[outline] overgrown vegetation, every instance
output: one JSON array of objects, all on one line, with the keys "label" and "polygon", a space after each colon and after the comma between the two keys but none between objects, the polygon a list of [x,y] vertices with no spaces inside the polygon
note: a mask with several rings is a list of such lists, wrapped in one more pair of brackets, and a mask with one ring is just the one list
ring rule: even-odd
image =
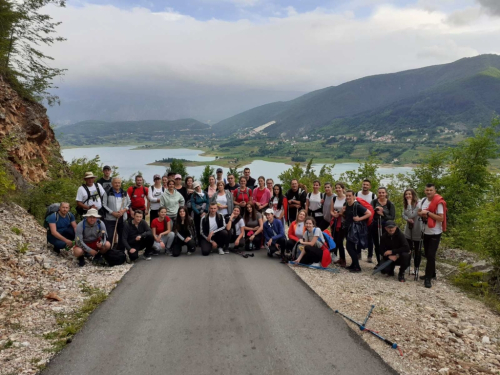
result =
[{"label": "overgrown vegetation", "polygon": [[[170,160],[170,165],[166,170],[167,173],[172,172],[178,174],[179,174],[184,178],[188,175],[187,171],[184,165],[185,159],[181,159],[169,158]],[[164,162],[165,158],[161,161]]]}]

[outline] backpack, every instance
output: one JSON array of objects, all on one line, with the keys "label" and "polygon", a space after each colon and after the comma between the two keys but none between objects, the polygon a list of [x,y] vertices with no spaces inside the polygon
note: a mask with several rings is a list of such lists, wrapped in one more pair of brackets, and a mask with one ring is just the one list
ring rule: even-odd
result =
[{"label": "backpack", "polygon": [[[87,199],[83,202],[81,203],[86,204],[91,198],[91,196],[90,191],[86,184],[82,184],[82,186],[86,192],[87,194]],[[103,194],[101,194],[101,192],[99,188],[99,184],[97,182],[95,185],[97,193],[102,204],[102,200]],[[76,208],[76,212],[81,216],[83,216],[86,212],[87,211],[78,206]],[[102,206],[100,210],[99,211],[100,216],[102,211]]]},{"label": "backpack", "polygon": [[124,251],[115,249],[110,249],[105,253],[103,255],[104,258],[108,264],[108,266],[112,267],[116,265],[120,265],[126,262],[126,256]]},{"label": "backpack", "polygon": [[48,224],[47,219],[51,214],[55,213],[56,215],[56,223],[58,222],[59,216],[58,212],[60,207],[60,203],[55,203],[48,206],[45,213],[44,221],[43,225],[45,229],[49,230],[49,222]]},{"label": "backpack", "polygon": [[[310,199],[312,192],[308,192],[310,193],[307,193],[306,199],[307,199],[311,200]],[[323,200],[324,200],[325,194],[320,192],[320,199]],[[320,208],[316,211],[320,211],[318,210],[322,209],[322,207],[323,205],[321,204]],[[312,210],[309,211],[313,212]]]},{"label": "backpack", "polygon": [[[137,186],[133,186],[132,190],[132,194],[130,195],[130,199],[132,203],[131,206],[131,208],[135,211],[136,209],[134,204],[136,199],[133,198],[135,192],[138,188]],[[144,186],[141,186],[141,187],[143,191],[145,206],[146,204],[147,194]]]},{"label": "backpack", "polygon": [[240,194],[244,195],[246,194],[249,199],[249,192],[250,190],[247,186],[246,191],[247,192],[243,193],[241,191],[239,187],[237,191],[238,191],[238,192],[236,196],[236,200],[238,200],[240,195]]},{"label": "backpack", "polygon": [[[372,224],[375,212],[373,206],[363,199],[361,198],[356,197],[356,201],[360,204],[365,208],[371,212],[371,216],[367,219],[367,225],[369,226]],[[356,211],[355,214],[357,213]]]},{"label": "backpack", "polygon": [[[97,221],[98,231],[99,232],[101,232],[101,220],[98,219]],[[84,217],[83,223],[83,227],[82,236],[85,230],[86,221]],[[102,240],[104,243],[106,240],[106,234]],[[104,232],[105,234],[105,231]]]},{"label": "backpack", "polygon": [[334,250],[336,248],[336,244],[331,236],[327,231],[324,231],[322,232],[325,239],[325,241],[328,247],[330,252]]}]

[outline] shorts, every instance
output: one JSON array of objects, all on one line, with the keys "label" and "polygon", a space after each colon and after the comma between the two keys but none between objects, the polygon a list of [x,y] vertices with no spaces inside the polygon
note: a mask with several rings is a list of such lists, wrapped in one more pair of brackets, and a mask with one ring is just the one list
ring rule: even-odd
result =
[{"label": "shorts", "polygon": [[99,251],[97,247],[97,244],[102,241],[98,239],[99,240],[96,240],[92,242],[85,242],[86,245],[93,250]]}]

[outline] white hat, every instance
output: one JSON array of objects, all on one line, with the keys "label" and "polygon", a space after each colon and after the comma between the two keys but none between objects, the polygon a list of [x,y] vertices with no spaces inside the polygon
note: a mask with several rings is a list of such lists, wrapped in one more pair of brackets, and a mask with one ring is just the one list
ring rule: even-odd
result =
[{"label": "white hat", "polygon": [[193,188],[196,188],[202,185],[200,183],[199,181],[195,181],[193,184]]},{"label": "white hat", "polygon": [[274,216],[274,212],[273,209],[269,208],[267,210],[266,208],[265,214],[273,214]]},{"label": "white hat", "polygon": [[102,217],[98,214],[98,210],[93,208],[92,208],[88,210],[87,213],[82,216],[85,217],[93,217],[100,218]]},{"label": "white hat", "polygon": [[84,178],[85,179],[92,178],[96,178],[96,176],[94,176],[92,172],[86,172]]}]

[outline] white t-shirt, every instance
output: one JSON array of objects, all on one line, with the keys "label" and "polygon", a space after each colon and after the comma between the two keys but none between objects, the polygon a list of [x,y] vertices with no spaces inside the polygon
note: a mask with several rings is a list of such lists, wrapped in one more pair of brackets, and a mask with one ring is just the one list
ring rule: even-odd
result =
[{"label": "white t-shirt", "polygon": [[310,242],[312,241],[314,237],[318,237],[318,240],[317,240],[315,245],[320,248],[321,248],[325,240],[321,231],[319,228],[314,228],[312,235],[309,231],[306,230],[304,233],[303,237],[306,242]]},{"label": "white t-shirt", "polygon": [[345,203],[346,199],[345,195],[344,198],[340,199],[338,196],[335,198],[334,209],[340,213]]},{"label": "white t-shirt", "polygon": [[105,191],[101,185],[97,183],[87,187],[90,193],[91,198],[87,202],[88,195],[84,187],[80,186],[77,191],[76,201],[82,202],[86,205],[90,206],[95,205],[98,210],[102,207],[101,197],[99,195],[97,191],[96,185],[97,185],[101,194],[105,194]]},{"label": "white t-shirt", "polygon": [[[358,192],[356,196],[365,200],[366,202],[371,203],[372,201],[372,200],[377,198],[376,194],[375,194],[370,191],[369,191],[367,195],[364,195],[362,191],[362,190]],[[373,199],[372,198],[373,196]]]},{"label": "white t-shirt", "polygon": [[158,188],[156,188],[153,184],[148,190],[148,199],[150,202],[150,206],[151,210],[157,210],[159,209],[161,205],[159,200],[165,190],[162,186]]},{"label": "white t-shirt", "polygon": [[[442,222],[437,222],[437,220],[434,228],[430,228],[426,225],[425,227],[424,234],[430,235],[434,235],[441,234],[442,232]],[[418,203],[418,208],[424,210],[428,210],[430,203],[429,199],[425,198],[425,200],[422,205],[422,200]],[[444,214],[444,208],[442,204],[438,204],[437,210],[436,214]]]},{"label": "white t-shirt", "polygon": [[281,208],[281,209],[278,210],[278,205],[279,199],[276,197],[274,197],[272,201],[272,208],[274,212],[274,217],[276,217],[277,218],[281,216],[283,212],[283,204]]},{"label": "white t-shirt", "polygon": [[233,224],[235,231],[236,235],[239,236],[241,234],[242,230],[242,229],[245,225],[243,218],[242,220],[241,218],[238,222]]},{"label": "white t-shirt", "polygon": [[304,233],[304,222],[300,222],[302,223],[296,223],[295,236],[300,239],[303,237]]},{"label": "white t-shirt", "polygon": [[[216,204],[217,203],[223,206],[227,206],[227,198],[225,194],[221,195],[220,196],[217,192],[216,200]],[[227,215],[228,213],[227,207],[222,209],[218,209],[218,213],[222,215]]]},{"label": "white t-shirt", "polygon": [[[319,210],[322,206],[321,199],[321,194],[319,191],[317,194],[311,193],[308,199],[309,201],[309,209],[310,211],[314,211]],[[323,216],[323,212],[321,212],[314,213],[314,217]]]},{"label": "white t-shirt", "polygon": [[217,216],[211,217],[209,215],[209,232],[215,232],[218,228],[218,226],[216,220]]}]

